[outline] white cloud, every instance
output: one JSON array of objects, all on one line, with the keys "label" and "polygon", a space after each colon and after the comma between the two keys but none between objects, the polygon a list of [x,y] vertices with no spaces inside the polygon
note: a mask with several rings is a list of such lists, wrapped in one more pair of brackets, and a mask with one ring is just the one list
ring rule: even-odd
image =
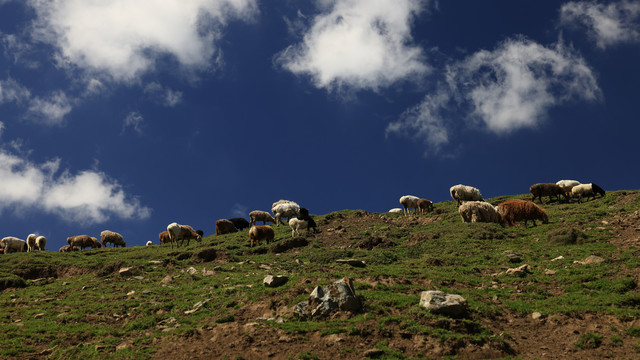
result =
[{"label": "white cloud", "polygon": [[23,86],[18,83],[14,80],[10,78],[6,80],[0,80],[0,105],[4,103],[11,102],[21,103],[28,100],[31,96],[30,92]]},{"label": "white cloud", "polygon": [[64,117],[72,110],[72,106],[71,102],[64,92],[60,91],[57,91],[46,98],[35,97],[31,99],[27,115],[29,119],[48,125],[59,125],[64,121]]},{"label": "white cloud", "polygon": [[136,112],[130,112],[126,117],[123,123],[123,128],[122,133],[124,133],[125,129],[130,127],[134,129],[138,134],[142,134],[142,127],[144,120],[144,118],[140,113]]},{"label": "white cloud", "polygon": [[68,221],[88,224],[105,222],[114,215],[124,219],[145,218],[150,216],[150,209],[141,205],[137,199],[128,197],[118,183],[110,179],[103,173],[91,170],[83,171],[76,175],[65,172],[56,177],[61,161],[58,159],[41,164],[36,164],[4,150],[0,150],[0,176],[3,180],[0,184],[0,209],[12,208],[29,209],[36,211],[43,211],[57,215]]},{"label": "white cloud", "polygon": [[244,218],[248,216],[249,210],[248,212],[248,207],[240,204],[239,203],[235,203],[232,208],[231,210],[231,214],[236,217],[240,217]]},{"label": "white cloud", "polygon": [[438,91],[433,94],[426,95],[422,103],[406,111],[401,115],[399,120],[388,125],[386,132],[387,136],[394,133],[407,137],[421,139],[427,147],[430,153],[438,153],[441,148],[449,142],[449,132],[446,127],[445,123],[445,119],[442,113],[451,99],[447,91]]},{"label": "white cloud", "polygon": [[449,67],[446,75],[449,87],[441,87],[432,94],[427,95],[422,103],[404,113],[399,120],[387,126],[387,134],[395,133],[418,137],[428,144],[432,152],[437,152],[450,141],[447,126],[451,121],[445,121],[444,113],[455,113],[447,119],[462,118],[474,125],[479,125],[496,134],[506,134],[520,129],[536,127],[546,119],[550,108],[574,100],[596,101],[601,95],[595,76],[582,57],[561,43],[547,47],[525,39],[518,38],[505,41],[492,51],[482,50]]},{"label": "white cloud", "polygon": [[155,101],[167,107],[174,107],[182,101],[182,97],[183,93],[179,91],[175,91],[164,87],[160,84],[156,82],[152,82],[147,85],[144,90],[144,93],[151,97]]},{"label": "white cloud", "polygon": [[207,68],[217,51],[217,42],[222,36],[221,30],[230,19],[250,20],[257,12],[256,0],[167,0],[163,1],[149,0],[123,0],[101,1],[69,0],[28,0],[38,16],[33,28],[33,37],[51,44],[59,51],[58,55],[62,62],[76,66],[89,72],[105,72],[117,81],[129,81],[152,69],[158,57],[169,55],[185,68]]},{"label": "white cloud", "polygon": [[397,81],[410,79],[428,72],[429,68],[425,63],[423,50],[418,46],[412,45],[411,26],[415,18],[423,9],[425,1],[419,0],[336,0],[318,2],[324,6],[323,12],[313,18],[312,23],[301,43],[289,47],[277,55],[275,59],[283,68],[295,74],[310,76],[315,86],[329,90],[346,88],[375,90],[388,86]]},{"label": "white cloud", "polygon": [[638,42],[640,39],[640,1],[623,1],[613,2],[607,5],[597,3],[594,1],[584,2],[570,2],[563,5],[561,9],[561,23],[565,25],[580,25],[586,27],[589,35],[596,43],[599,48],[604,49],[609,46],[624,43]]}]

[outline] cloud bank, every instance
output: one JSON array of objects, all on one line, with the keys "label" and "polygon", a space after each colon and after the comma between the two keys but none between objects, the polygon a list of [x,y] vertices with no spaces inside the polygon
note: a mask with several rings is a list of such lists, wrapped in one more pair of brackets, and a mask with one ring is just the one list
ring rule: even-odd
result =
[{"label": "cloud bank", "polygon": [[386,1],[382,0],[338,0],[318,2],[322,8],[320,14],[314,17],[301,43],[290,46],[276,56],[275,61],[283,68],[297,75],[308,75],[316,87],[329,90],[349,88],[357,90],[366,89],[375,90],[388,86],[397,81],[410,79],[428,72],[423,51],[419,46],[413,45],[410,29],[415,17],[424,10],[425,1],[415,0]]},{"label": "cloud bank", "polygon": [[115,81],[130,81],[152,69],[159,58],[168,55],[184,68],[205,68],[210,66],[217,51],[217,41],[222,37],[222,29],[230,19],[250,20],[257,12],[256,0],[167,0],[163,1],[147,0],[130,1],[126,0],[100,1],[68,0],[29,0],[28,4],[35,10],[37,17],[34,23],[32,34],[34,38],[54,46],[60,63],[85,70],[90,73],[97,72],[106,74]]},{"label": "cloud bank", "polygon": [[91,170],[86,170],[74,175],[66,171],[58,175],[60,160],[58,159],[41,164],[36,164],[4,150],[0,150],[0,178],[4,179],[0,185],[0,211],[8,208],[25,209],[36,211],[42,211],[56,215],[67,221],[86,224],[103,223],[113,215],[123,219],[146,218],[150,217],[151,209],[141,205],[139,201],[126,195],[118,183],[110,179],[103,173]]},{"label": "cloud bank", "polygon": [[546,119],[550,108],[575,100],[596,101],[602,96],[595,76],[582,57],[561,43],[547,47],[523,38],[514,38],[504,42],[492,51],[482,50],[449,67],[446,74],[446,84],[426,96],[422,103],[406,111],[398,120],[387,127],[387,135],[395,133],[420,139],[428,145],[432,153],[437,153],[444,145],[449,144],[451,119],[464,118],[467,126],[479,126],[495,134],[507,134],[520,129],[536,127]]}]

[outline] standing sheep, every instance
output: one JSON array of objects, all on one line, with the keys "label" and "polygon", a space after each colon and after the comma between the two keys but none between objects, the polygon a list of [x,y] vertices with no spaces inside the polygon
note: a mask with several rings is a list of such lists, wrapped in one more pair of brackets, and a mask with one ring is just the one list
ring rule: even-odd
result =
[{"label": "standing sheep", "polygon": [[292,202],[288,202],[290,203],[285,203],[277,205],[272,209],[274,215],[275,223],[278,227],[281,222],[281,218],[285,217],[289,219],[293,217],[297,217],[300,216],[300,209],[299,205]]},{"label": "standing sheep", "polygon": [[249,233],[250,242],[252,248],[255,242],[258,246],[261,240],[266,240],[267,244],[274,240],[275,235],[274,234],[274,230],[269,225],[255,226],[255,225],[250,228]]},{"label": "standing sheep", "polygon": [[575,180],[561,180],[555,183],[559,186],[566,190],[568,194],[570,194],[572,190],[572,188],[578,185],[581,185],[581,183]]},{"label": "standing sheep", "polygon": [[47,241],[45,237],[43,236],[38,236],[36,239],[36,246],[39,251],[41,251],[45,250],[46,243]]},{"label": "standing sheep", "polygon": [[406,196],[402,196],[399,200],[399,203],[403,205],[404,213],[406,215],[410,214],[410,209],[416,209],[416,214],[417,212],[418,205],[417,205],[419,198],[415,196],[411,195],[404,195]]},{"label": "standing sheep", "polygon": [[232,218],[228,220],[231,221],[238,231],[240,231],[244,229],[244,228],[248,228],[250,227],[250,223],[244,218]]},{"label": "standing sheep", "polygon": [[535,202],[535,198],[539,198],[541,204],[543,203],[542,198],[544,196],[549,196],[549,202],[551,202],[551,197],[555,196],[558,201],[560,201],[560,195],[564,196],[568,200],[569,196],[566,190],[562,187],[556,184],[552,183],[538,183],[530,186],[530,191],[532,194],[531,202]]},{"label": "standing sheep", "polygon": [[15,237],[10,236],[4,238],[0,240],[0,247],[4,249],[4,253],[7,254],[15,252],[27,252],[28,249],[26,241]]},{"label": "standing sheep", "polygon": [[263,221],[263,225],[267,225],[266,224],[267,221],[271,222],[275,224],[275,221],[273,217],[268,212],[257,210],[253,210],[255,211],[250,212],[250,224],[251,226],[256,225],[257,220],[258,221]]},{"label": "standing sheep", "polygon": [[497,223],[504,226],[504,222],[497,208],[491,204],[483,201],[470,201],[463,204],[459,207],[459,213],[463,222],[467,223],[470,222],[490,222]]},{"label": "standing sheep", "polygon": [[225,219],[221,219],[216,221],[215,226],[216,235],[220,235],[237,232],[238,231],[234,224],[229,220]]},{"label": "standing sheep", "polygon": [[583,184],[573,187],[571,195],[573,197],[578,197],[578,202],[581,202],[583,196],[586,196],[588,202],[589,197],[593,197],[594,201],[597,193],[604,197],[606,193],[602,188],[595,184],[591,183],[587,184]]},{"label": "standing sheep", "polygon": [[424,199],[419,199],[417,203],[417,208],[421,216],[433,210],[433,204],[430,200]]},{"label": "standing sheep", "polygon": [[[176,246],[180,246],[186,239],[187,241],[187,247],[191,239],[195,239],[197,242],[201,241],[202,237],[194,231],[192,227],[188,225],[181,225],[175,222],[168,225],[167,228],[169,235],[172,248],[175,241]],[[180,241],[180,243],[177,242]]]},{"label": "standing sheep", "polygon": [[159,238],[160,244],[170,243],[171,241],[170,236],[168,231],[164,231],[160,233],[159,234]]},{"label": "standing sheep", "polygon": [[289,220],[289,226],[291,227],[292,231],[292,237],[293,239],[296,235],[300,236],[300,232],[299,231],[303,229],[307,229],[308,225],[308,221],[299,219],[294,217]]},{"label": "standing sheep", "polygon": [[[87,247],[95,248],[98,247],[98,248],[102,247],[100,243],[96,238],[91,237],[87,235],[75,235],[77,236],[67,237],[67,243],[72,247],[78,247],[82,250]],[[95,243],[94,241],[95,238]]]},{"label": "standing sheep", "polygon": [[545,211],[534,203],[530,201],[516,199],[512,199],[503,202],[498,205],[498,211],[501,215],[504,222],[505,222],[511,227],[518,221],[524,220],[525,229],[527,226],[527,221],[532,219],[534,227],[536,225],[535,220],[541,220],[544,224],[548,224],[548,217]]},{"label": "standing sheep", "polygon": [[27,247],[27,252],[31,252],[35,251],[36,247],[36,241],[37,235],[32,233],[33,234],[29,234],[26,241]]},{"label": "standing sheep", "polygon": [[457,202],[457,206],[460,206],[462,201],[484,201],[479,189],[469,186],[460,184],[451,187],[450,190],[451,197]]},{"label": "standing sheep", "polygon": [[126,247],[126,244],[121,234],[109,230],[105,230],[101,232],[101,240],[102,246],[107,247],[108,243],[112,243],[114,247],[120,246],[122,247]]}]

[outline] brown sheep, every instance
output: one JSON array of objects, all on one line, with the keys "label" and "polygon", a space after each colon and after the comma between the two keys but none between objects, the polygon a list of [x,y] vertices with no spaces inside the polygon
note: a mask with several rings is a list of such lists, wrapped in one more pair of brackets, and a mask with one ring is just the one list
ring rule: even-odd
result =
[{"label": "brown sheep", "polygon": [[234,224],[229,220],[225,219],[221,219],[216,221],[215,226],[216,235],[220,235],[224,234],[233,233],[238,231]]},{"label": "brown sheep", "polygon": [[271,222],[275,224],[275,219],[267,212],[259,210],[255,210],[249,213],[251,219],[250,224],[251,226],[255,225],[258,221],[263,221],[263,225],[267,225],[266,224],[267,221]]},{"label": "brown sheep", "polygon": [[267,244],[273,240],[275,236],[274,231],[271,226],[265,225],[260,226],[252,226],[249,231],[249,236],[252,248],[255,242],[258,246],[261,240],[266,240]]},{"label": "brown sheep", "polygon": [[532,195],[531,201],[535,201],[535,199],[539,197],[541,205],[543,203],[542,198],[544,196],[549,196],[549,202],[551,202],[551,197],[555,196],[558,201],[560,200],[560,195],[563,195],[566,199],[570,198],[568,192],[562,187],[554,183],[538,183],[530,186],[530,191]]},{"label": "brown sheep", "polygon": [[199,242],[202,240],[202,236],[197,233],[191,226],[187,225],[181,225],[175,222],[167,225],[167,230],[170,236],[170,241],[172,248],[175,241],[177,247],[180,245],[187,239],[187,247],[191,239],[194,239]]},{"label": "brown sheep", "polygon": [[532,220],[535,227],[536,225],[535,220],[540,220],[545,224],[549,223],[548,217],[545,211],[534,203],[530,201],[516,199],[512,199],[501,203],[498,206],[498,211],[502,217],[503,221],[507,223],[511,227],[518,221],[524,220],[525,229],[527,226],[527,221]]},{"label": "brown sheep", "polygon": [[87,247],[93,248],[98,247],[98,248],[102,247],[100,243],[96,238],[91,237],[87,235],[78,235],[76,236],[68,237],[67,242],[70,246],[78,247],[83,250]]},{"label": "brown sheep", "polygon": [[79,251],[79,249],[77,247],[68,245],[63,245],[59,250],[59,252],[66,252]]},{"label": "brown sheep", "polygon": [[429,200],[420,198],[417,202],[417,207],[420,215],[426,214],[427,213],[433,210],[433,203]]},{"label": "brown sheep", "polygon": [[170,243],[171,242],[170,238],[169,233],[168,231],[164,231],[160,233],[159,232],[159,236],[160,244]]}]

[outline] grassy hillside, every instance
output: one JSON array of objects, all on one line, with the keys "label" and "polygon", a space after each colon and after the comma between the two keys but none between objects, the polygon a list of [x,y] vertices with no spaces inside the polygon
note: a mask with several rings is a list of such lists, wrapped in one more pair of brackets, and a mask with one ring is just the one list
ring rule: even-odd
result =
[{"label": "grassy hillside", "polygon": [[[462,224],[454,202],[435,203],[435,211],[424,216],[370,213],[360,210],[345,210],[314,217],[323,232],[292,241],[289,226],[276,227],[276,243],[249,248],[247,231],[221,236],[212,236],[178,249],[166,246],[97,249],[73,253],[42,252],[0,255],[0,325],[5,336],[0,337],[0,358],[111,358],[115,359],[178,358],[279,358],[302,359],[351,358],[524,358],[597,357],[632,358],[640,355],[640,293],[637,286],[640,274],[640,191],[618,191],[589,202],[544,204],[551,223],[534,227],[503,228],[496,224]],[[327,320],[301,321],[293,316],[293,306],[306,299],[315,286],[329,284],[343,277],[353,278],[357,295],[364,301],[364,312],[357,314],[339,313]],[[421,291],[438,290],[461,295],[468,300],[471,310],[468,318],[457,319],[432,314],[417,305]],[[288,275],[288,283],[273,289],[261,285],[265,275]],[[522,276],[506,274],[506,270],[525,264],[531,266],[531,272]],[[366,261],[362,269],[335,262],[348,257]],[[529,199],[529,194],[488,199],[495,204],[509,198]],[[593,255],[605,261],[588,264],[577,263]],[[517,253],[522,262],[510,262],[509,253]],[[131,274],[119,275],[121,268],[131,268]]]}]

